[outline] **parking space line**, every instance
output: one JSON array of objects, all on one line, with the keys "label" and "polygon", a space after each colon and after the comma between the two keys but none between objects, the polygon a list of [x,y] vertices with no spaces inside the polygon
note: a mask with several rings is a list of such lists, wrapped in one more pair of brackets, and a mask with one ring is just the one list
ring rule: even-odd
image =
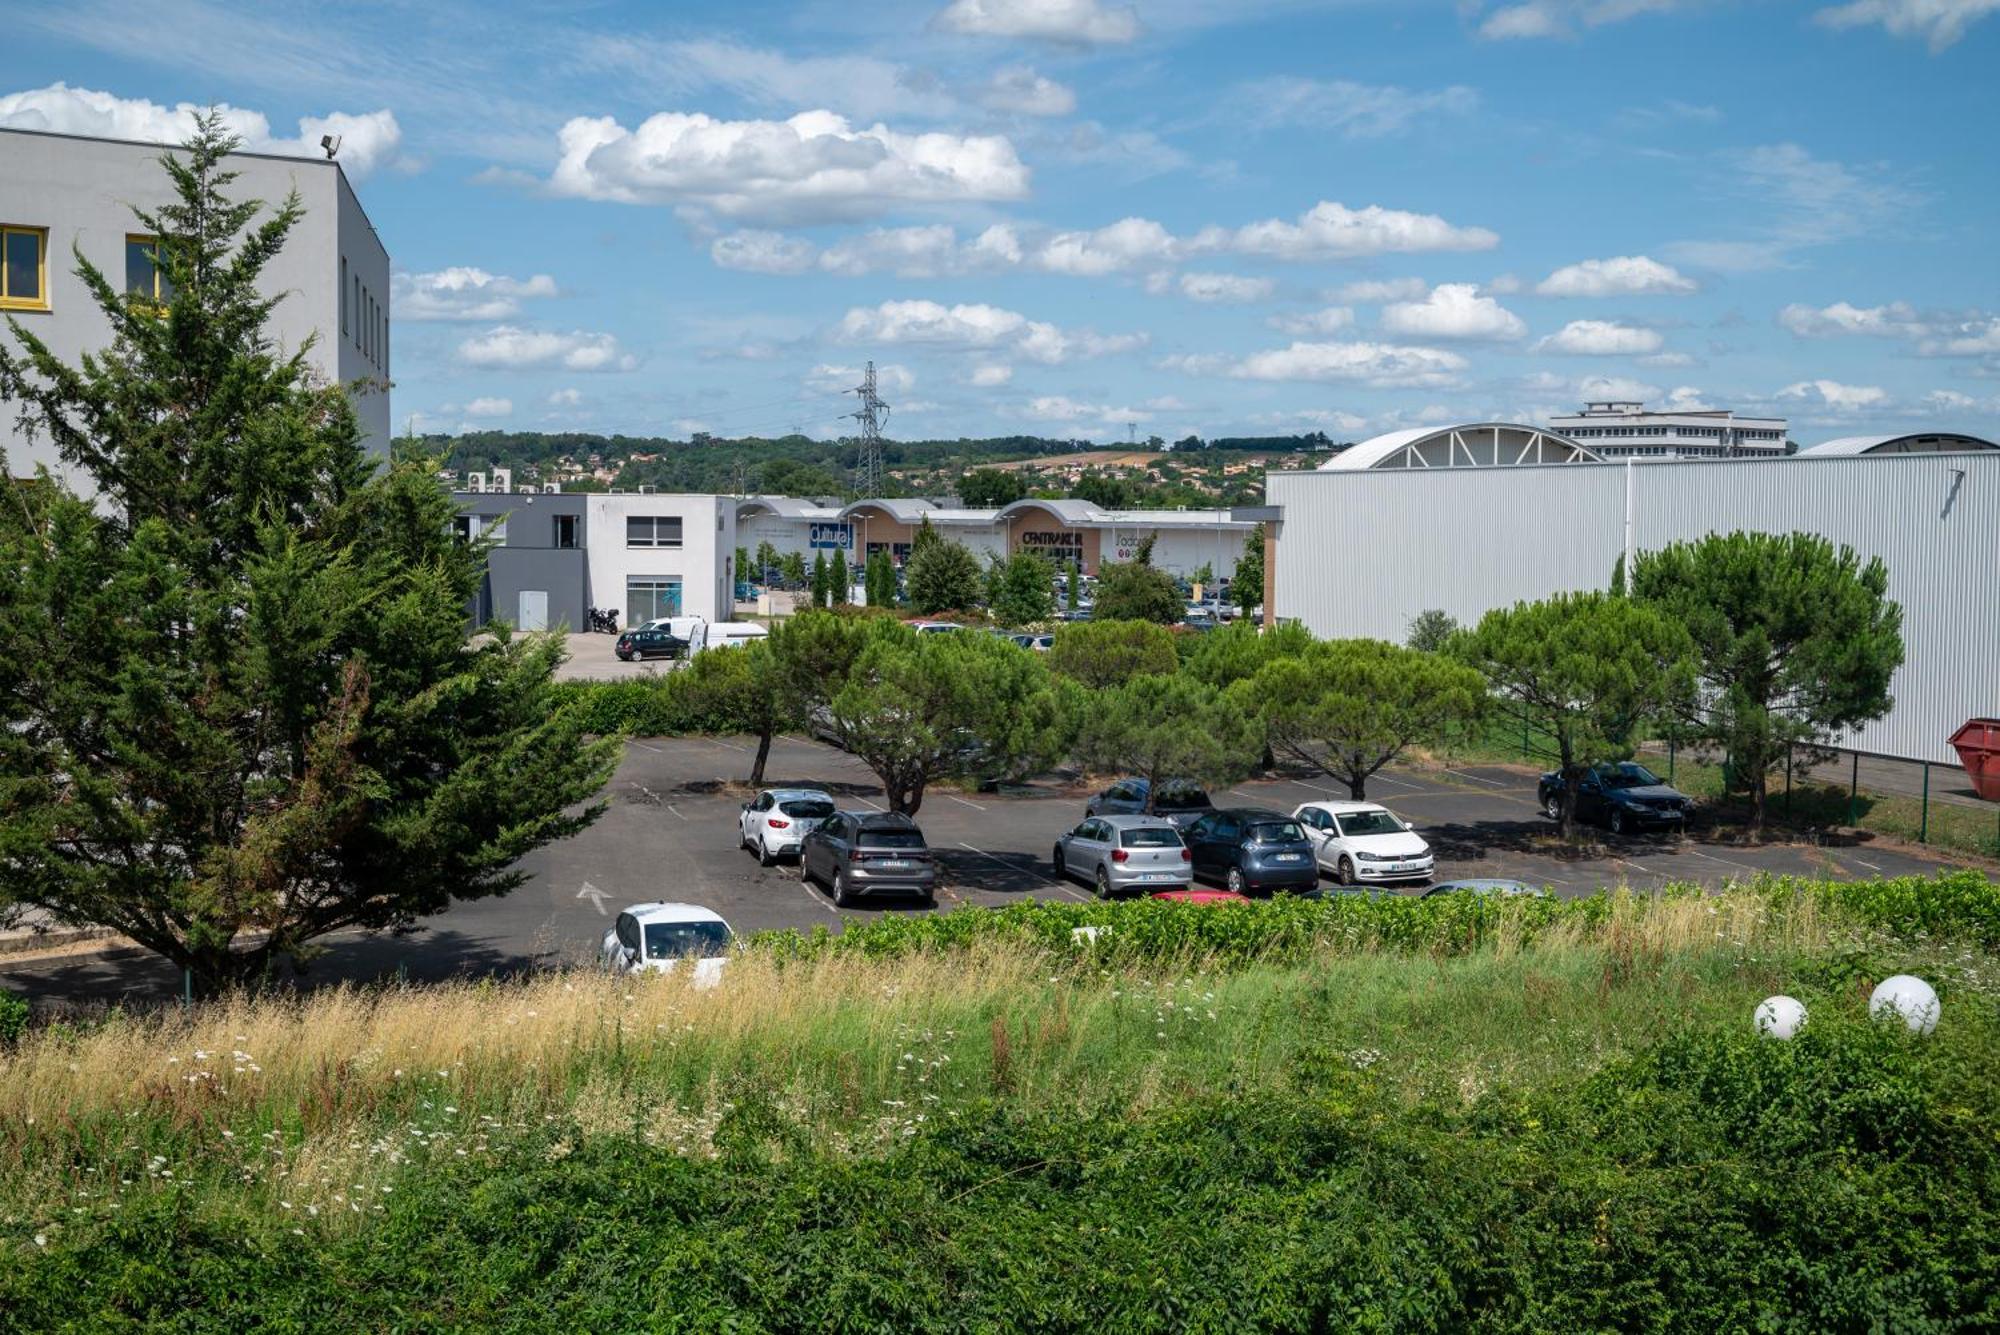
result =
[{"label": "parking space line", "polygon": [[1370,776],[1368,782],[1373,783],[1379,782],[1414,790],[1421,791],[1423,786],[1387,776],[1378,772],[1377,774]]},{"label": "parking space line", "polygon": [[880,805],[867,798],[854,793],[851,798],[872,810],[880,812],[888,809]]},{"label": "parking space line", "polygon": [[737,752],[747,752],[748,748],[743,746],[710,738],[708,741],[713,745]]},{"label": "parking space line", "polygon": [[688,821],[690,818],[683,813],[672,803],[664,803],[664,807],[683,821]]},{"label": "parking space line", "polygon": [[982,849],[961,841],[958,846],[997,863],[1013,871],[1024,871],[1033,879],[1056,889],[1081,902],[1091,902],[1088,898],[1066,885],[1051,880],[1030,869],[1022,868]]},{"label": "parking space line", "polygon": [[1683,850],[1691,855],[1724,865],[1741,869],[1754,873],[1761,873],[1769,869],[1759,868],[1752,865],[1714,856],[1697,849],[1690,848]]},{"label": "parking space line", "polygon": [[802,875],[796,880],[803,891],[812,902],[838,917],[839,909],[821,895],[811,881]]},{"label": "parking space line", "polygon": [[658,754],[667,754],[666,749],[632,739],[629,744],[641,749]]},{"label": "parking space line", "polygon": [[947,799],[976,810],[982,811],[987,809],[984,805],[972,802],[948,793],[944,795]]},{"label": "parking space line", "polygon": [[1242,797],[1251,800],[1259,800],[1259,794],[1249,793],[1239,788],[1228,790],[1230,794]]},{"label": "parking space line", "polygon": [[1851,854],[1848,855],[1850,860],[1870,869],[1878,873],[1884,873],[1884,869],[1877,864],[1872,863]]},{"label": "parking space line", "polygon": [[1454,774],[1464,778],[1498,788],[1505,788],[1507,785],[1499,781],[1492,780],[1456,769],[1446,768],[1444,772]]},{"label": "parking space line", "polygon": [[1613,855],[1611,859],[1614,863],[1633,868],[1646,875],[1660,876],[1664,874],[1627,859]]}]

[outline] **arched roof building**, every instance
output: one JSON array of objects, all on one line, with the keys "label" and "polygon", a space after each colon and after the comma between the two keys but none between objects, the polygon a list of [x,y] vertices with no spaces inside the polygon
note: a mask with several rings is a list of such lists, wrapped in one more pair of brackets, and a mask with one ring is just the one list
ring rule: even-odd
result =
[{"label": "arched roof building", "polygon": [[2000,449],[2000,445],[1982,438],[1954,432],[1922,432],[1911,433],[1845,437],[1827,441],[1800,451],[1801,456],[1823,457],[1886,454],[1954,453]]},{"label": "arched roof building", "polygon": [[1523,424],[1488,422],[1436,427],[1421,427],[1389,432],[1351,446],[1320,467],[1320,471],[1354,471],[1376,469],[1468,468],[1603,462],[1602,457],[1561,433]]}]

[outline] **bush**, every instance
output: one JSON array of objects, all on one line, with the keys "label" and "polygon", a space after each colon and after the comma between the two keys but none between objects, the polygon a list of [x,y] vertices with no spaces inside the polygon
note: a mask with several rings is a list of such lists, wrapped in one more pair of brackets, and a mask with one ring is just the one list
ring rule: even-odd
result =
[{"label": "bush", "polygon": [[701,731],[675,675],[645,680],[570,682],[560,683],[554,688],[558,706],[580,708],[588,732],[601,736],[619,733],[641,736],[669,736]]},{"label": "bush", "polygon": [[18,1041],[26,1029],[30,1014],[30,1006],[27,999],[9,992],[0,991],[0,1044],[10,1044]]}]

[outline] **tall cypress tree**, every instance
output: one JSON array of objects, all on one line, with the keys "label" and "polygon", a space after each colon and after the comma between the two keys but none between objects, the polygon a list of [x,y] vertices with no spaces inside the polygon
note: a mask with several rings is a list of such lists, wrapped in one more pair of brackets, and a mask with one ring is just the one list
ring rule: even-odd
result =
[{"label": "tall cypress tree", "polygon": [[124,297],[79,252],[76,271],[112,328],[112,345],[70,367],[18,321],[0,343],[0,390],[96,494],[89,500],[45,474],[0,523],[0,803],[0,895],[72,922],[107,925],[186,968],[204,993],[258,975],[276,958],[309,956],[315,939],[338,929],[404,926],[457,900],[503,894],[525,879],[511,868],[525,852],[589,825],[618,754],[615,739],[591,741],[551,689],[561,638],[495,635],[468,647],[464,612],[478,587],[484,551],[452,537],[453,505],[434,480],[435,461],[411,456],[380,470],[364,449],[347,388],[318,379],[303,347],[279,349],[265,331],[278,297],[261,293],[258,279],[303,214],[296,195],[275,209],[230,197],[227,155],[237,144],[210,114],[179,153],[161,157],[177,199],[156,212],[135,211],[174,290],[164,308]]},{"label": "tall cypress tree", "polygon": [[851,578],[844,550],[837,549],[830,564],[828,580],[829,592],[829,605],[849,603],[851,595]]},{"label": "tall cypress tree", "polygon": [[810,590],[812,607],[823,608],[829,606],[829,591],[830,587],[829,572],[824,552],[818,552],[815,556],[812,568]]}]

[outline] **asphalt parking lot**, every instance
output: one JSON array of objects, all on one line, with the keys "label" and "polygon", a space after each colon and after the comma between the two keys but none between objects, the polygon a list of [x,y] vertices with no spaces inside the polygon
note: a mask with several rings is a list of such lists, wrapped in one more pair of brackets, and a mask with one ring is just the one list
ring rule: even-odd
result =
[{"label": "asphalt parking lot", "polygon": [[[885,901],[837,910],[823,892],[802,882],[793,862],[762,869],[736,842],[736,820],[753,751],[748,739],[634,739],[607,794],[608,810],[589,831],[524,859],[525,884],[506,897],[460,904],[404,934],[370,933],[335,939],[307,975],[315,981],[405,976],[416,981],[588,961],[612,915],[626,904],[650,900],[688,900],[716,910],[738,930],[829,928],[886,913],[927,911],[915,902]],[[1438,855],[1438,880],[1476,876],[1519,878],[1573,897],[1620,884],[1646,891],[1674,881],[1716,884],[1765,872],[1856,878],[1921,872],[1958,864],[1901,848],[1779,845],[1750,848],[1666,835],[1635,837],[1572,850],[1558,848],[1535,802],[1533,775],[1499,766],[1442,771],[1389,770],[1372,780],[1369,794],[1416,825]],[[1089,900],[1087,886],[1055,880],[1048,861],[1055,836],[1080,819],[1086,791],[1040,786],[996,795],[932,788],[917,819],[942,864],[938,912],[966,905],[1003,905],[1027,898]],[[174,971],[141,952],[86,950],[0,962],[0,986],[60,1002],[170,999],[179,987]],[[767,783],[823,787],[845,808],[883,809],[880,785],[858,760],[817,742],[785,737],[774,743]],[[1346,795],[1321,779],[1247,781],[1215,800],[1290,810],[1302,801]]]}]

